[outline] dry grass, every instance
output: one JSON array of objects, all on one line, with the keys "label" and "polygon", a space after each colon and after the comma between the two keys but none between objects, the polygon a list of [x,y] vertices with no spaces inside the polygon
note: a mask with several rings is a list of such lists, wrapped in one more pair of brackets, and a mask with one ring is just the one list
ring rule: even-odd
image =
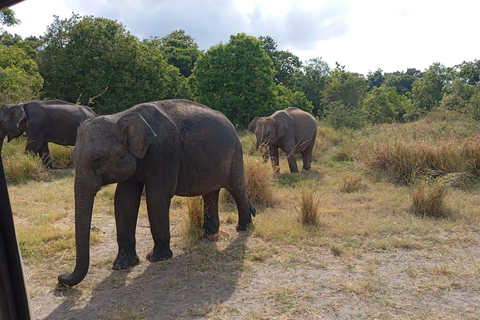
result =
[{"label": "dry grass", "polygon": [[187,201],[187,207],[186,216],[185,223],[186,221],[185,232],[185,242],[187,246],[191,245],[197,241],[201,238],[203,234],[203,230],[202,228],[204,220],[204,202],[201,196],[195,197],[188,197],[186,203]]},{"label": "dry grass", "polygon": [[412,204],[411,209],[413,213],[422,216],[438,218],[446,217],[449,211],[446,207],[445,200],[447,193],[447,188],[444,182],[440,178],[432,181],[425,180],[421,180],[413,187],[411,196],[412,200]]},{"label": "dry grass", "polygon": [[[298,174],[285,173],[273,175],[271,165],[255,157],[245,156],[246,185],[256,185],[249,193],[258,209],[253,228],[245,233],[236,233],[236,208],[228,204],[220,207],[220,233],[217,238],[201,241],[185,241],[192,208],[185,198],[173,198],[170,215],[173,259],[157,263],[148,263],[144,257],[153,246],[144,199],[141,206],[137,232],[137,249],[141,264],[126,272],[111,271],[110,267],[116,253],[115,226],[113,211],[114,186],[108,186],[99,191],[95,200],[91,267],[85,280],[73,289],[59,291],[55,286],[58,273],[72,270],[74,263],[74,214],[72,169],[47,171],[48,177],[8,185],[35,316],[39,319],[83,319],[95,314],[108,319],[150,319],[160,316],[166,319],[307,319],[326,318],[433,319],[437,318],[476,319],[480,311],[475,301],[480,284],[480,258],[478,254],[480,246],[480,195],[477,182],[480,152],[473,138],[475,125],[460,117],[450,120],[437,113],[432,118],[405,125],[385,125],[358,131],[339,131],[319,127],[319,138],[324,139],[311,171]],[[392,167],[369,167],[366,160],[373,159],[379,154],[390,155],[392,161],[405,160]],[[298,222],[301,210],[319,213],[319,226],[306,226]],[[412,154],[428,154],[429,172],[419,165],[411,175]],[[450,182],[458,176],[474,181],[460,189]],[[449,219],[422,219],[428,210],[435,213],[443,212]],[[365,153],[365,146],[378,143],[378,151],[370,148],[371,156]],[[270,187],[271,197],[262,195],[264,190],[259,181]],[[408,182],[399,184],[383,179],[384,175]],[[420,218],[411,212],[414,201],[418,203]],[[203,201],[198,198],[197,208],[203,219]],[[288,166],[283,156],[279,161],[283,173]],[[422,182],[412,183],[423,174]],[[200,227],[198,217],[192,226]],[[321,195],[321,202],[316,202],[316,195]],[[459,149],[460,157],[451,153]],[[271,200],[262,204],[263,196]],[[469,173],[466,178],[460,170]]]},{"label": "dry grass", "polygon": [[319,225],[320,221],[320,200],[314,189],[312,185],[304,184],[300,187],[299,202],[298,207],[296,207],[297,212],[299,216],[299,220],[302,224],[315,226]]}]

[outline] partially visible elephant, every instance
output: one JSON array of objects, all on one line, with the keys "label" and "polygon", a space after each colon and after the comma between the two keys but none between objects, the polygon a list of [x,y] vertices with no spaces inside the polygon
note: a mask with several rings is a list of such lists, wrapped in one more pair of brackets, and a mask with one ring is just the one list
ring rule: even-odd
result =
[{"label": "partially visible elephant", "polygon": [[303,159],[303,170],[309,170],[311,166],[312,153],[316,139],[317,127],[315,119],[312,115],[302,110],[295,107],[290,107],[286,109],[277,111],[270,116],[264,117],[255,117],[249,124],[248,129],[256,134],[256,150],[269,146],[269,152],[272,165],[275,171],[279,172],[279,168],[278,147],[287,154],[287,159],[291,173],[297,173],[298,169],[295,154],[301,152]]},{"label": "partially visible elephant", "polygon": [[204,196],[204,234],[209,235],[218,233],[220,223],[218,211],[219,190],[224,187],[232,194],[238,209],[238,231],[245,231],[255,215],[255,210],[248,198],[245,184],[242,147],[233,125],[222,113],[188,100],[166,100],[140,104],[121,112],[87,120],[80,126],[73,154],[75,169],[75,181],[74,185],[75,201],[76,265],[73,273],[59,275],[58,282],[71,287],[82,281],[88,272],[89,262],[89,243],[92,212],[95,195],[103,185],[118,183],[114,199],[114,207],[117,232],[118,254],[113,264],[113,269],[125,269],[136,265],[139,261],[136,251],[135,229],[142,192],[145,187],[148,216],[155,247],[146,256],[152,262],[172,258],[170,243],[169,210],[171,199],[174,195],[183,196]]},{"label": "partially visible elephant", "polygon": [[39,155],[46,167],[51,169],[52,165],[48,147],[48,143],[50,142],[62,145],[74,145],[76,140],[77,129],[82,122],[97,115],[89,107],[58,100],[49,100],[45,101],[32,101],[22,104],[7,104],[0,106],[0,151],[5,137],[10,141],[26,132],[27,136],[26,152],[32,152]]}]

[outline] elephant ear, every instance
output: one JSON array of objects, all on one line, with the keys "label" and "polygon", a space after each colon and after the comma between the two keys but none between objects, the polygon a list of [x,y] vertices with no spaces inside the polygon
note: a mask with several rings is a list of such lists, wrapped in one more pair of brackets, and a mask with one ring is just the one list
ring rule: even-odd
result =
[{"label": "elephant ear", "polygon": [[27,119],[27,116],[24,110],[23,106],[13,106],[15,107],[11,107],[12,111],[11,116],[13,123],[15,123],[15,125],[18,129],[21,126],[22,122],[23,121]]},{"label": "elephant ear", "polygon": [[287,134],[289,127],[287,120],[283,119],[284,118],[280,118],[276,120],[276,128],[277,138],[280,138]]},{"label": "elephant ear", "polygon": [[261,117],[256,117],[249,123],[248,128],[251,132],[255,133],[257,125],[257,123],[260,118]]},{"label": "elephant ear", "polygon": [[124,116],[117,121],[117,125],[123,137],[124,144],[128,148],[129,152],[139,159],[143,159],[148,148],[157,135],[155,133],[151,127],[147,122],[141,115],[136,113],[132,113]]}]

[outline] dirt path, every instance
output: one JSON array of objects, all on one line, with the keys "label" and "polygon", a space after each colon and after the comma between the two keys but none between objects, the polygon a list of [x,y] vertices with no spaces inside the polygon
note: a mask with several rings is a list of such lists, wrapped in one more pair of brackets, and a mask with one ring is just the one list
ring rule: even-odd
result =
[{"label": "dirt path", "polygon": [[[37,293],[32,299],[32,307],[36,319],[294,319],[421,319],[480,319],[480,283],[474,273],[480,271],[480,246],[458,247],[454,250],[427,252],[420,250],[402,250],[367,252],[357,256],[336,256],[326,248],[309,247],[302,249],[287,247],[263,260],[258,249],[269,245],[264,240],[244,233],[237,234],[232,226],[227,226],[217,241],[209,241],[183,253],[174,247],[175,256],[169,261],[151,264],[143,258],[147,252],[146,247],[139,252],[141,263],[130,271],[110,271],[111,260],[107,263],[94,258],[87,278],[77,287],[66,289],[53,288],[54,280],[49,281],[44,293]],[[107,255],[114,259],[116,246],[110,234],[108,240],[93,249],[92,256]],[[140,228],[137,242],[148,241],[150,236],[147,228]]]}]

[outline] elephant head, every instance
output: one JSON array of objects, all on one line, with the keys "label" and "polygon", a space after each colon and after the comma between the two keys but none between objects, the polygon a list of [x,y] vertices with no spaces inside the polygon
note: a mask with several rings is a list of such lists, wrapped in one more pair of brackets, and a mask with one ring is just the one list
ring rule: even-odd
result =
[{"label": "elephant head", "polygon": [[0,107],[0,150],[2,146],[6,135],[9,143],[12,139],[21,135],[26,129],[26,121],[27,117],[22,104],[6,104],[1,106]]},{"label": "elephant head", "polygon": [[111,116],[99,117],[87,120],[79,127],[76,143],[73,154],[75,173],[74,191],[75,195],[75,224],[76,246],[76,266],[72,274],[61,274],[57,279],[62,285],[73,286],[82,281],[86,275],[89,267],[89,252],[90,228],[94,198],[101,186],[126,180],[136,173],[139,158],[143,159],[149,147],[157,135],[143,117],[137,113],[129,113],[118,119]]},{"label": "elephant head", "polygon": [[275,143],[289,131],[289,125],[287,120],[282,117],[274,116],[270,116],[268,117],[257,117],[252,120],[248,127],[250,131],[254,132],[256,136],[256,148],[257,150],[263,146],[264,147]]}]

